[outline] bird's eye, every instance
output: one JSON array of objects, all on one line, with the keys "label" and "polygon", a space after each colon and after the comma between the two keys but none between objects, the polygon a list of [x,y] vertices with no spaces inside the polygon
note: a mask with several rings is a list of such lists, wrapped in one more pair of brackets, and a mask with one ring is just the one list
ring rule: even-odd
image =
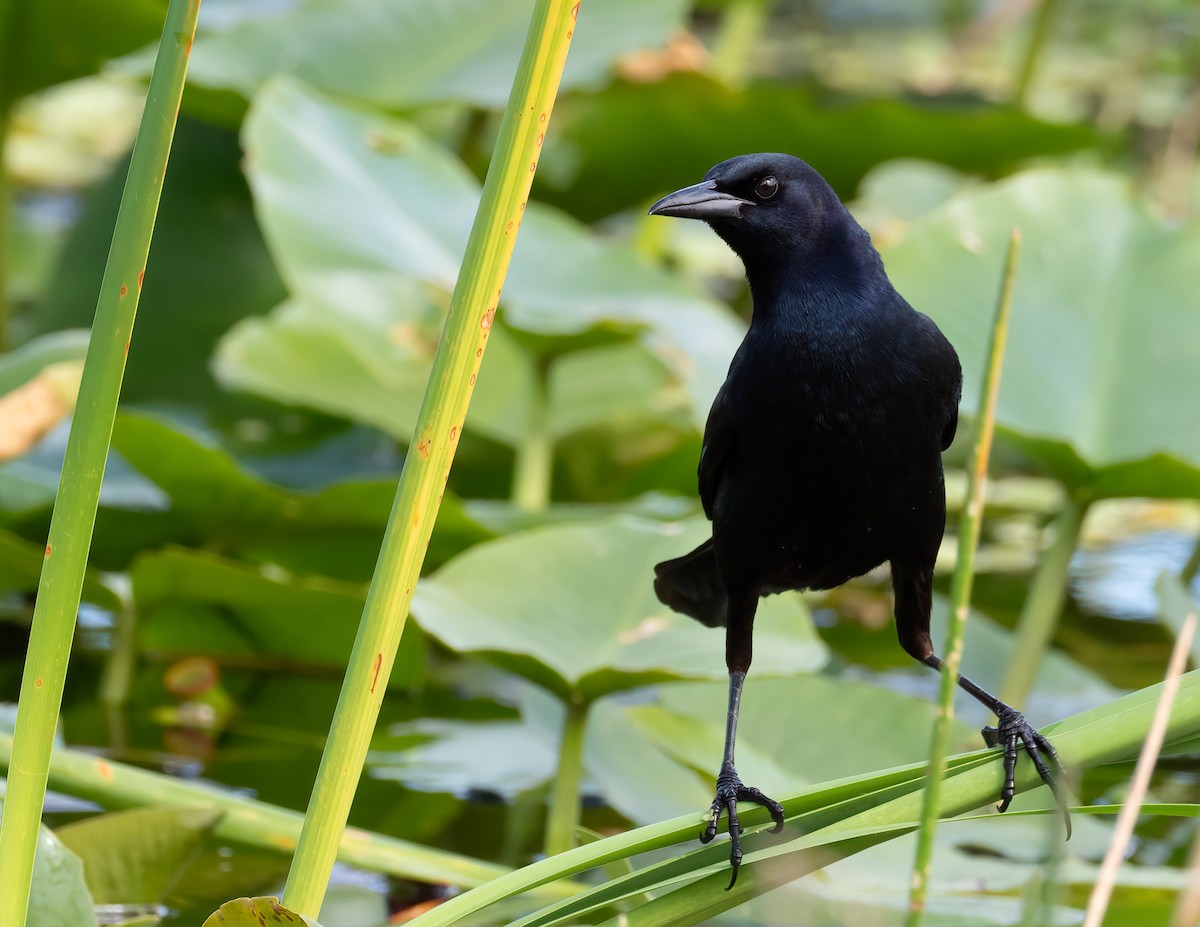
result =
[{"label": "bird's eye", "polygon": [[771,175],[767,175],[758,181],[755,187],[755,193],[761,199],[769,199],[778,191],[779,185],[775,176]]}]

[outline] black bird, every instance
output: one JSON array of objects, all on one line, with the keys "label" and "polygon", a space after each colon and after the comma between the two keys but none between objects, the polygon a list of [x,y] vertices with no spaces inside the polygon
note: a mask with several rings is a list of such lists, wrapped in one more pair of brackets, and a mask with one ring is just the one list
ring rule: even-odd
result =
[{"label": "black bird", "polygon": [[[782,805],[740,781],[733,760],[742,685],[751,663],[753,623],[759,597],[788,590],[833,588],[890,560],[899,642],[912,657],[938,670],[929,632],[933,568],[946,521],[942,455],[955,436],[962,378],[957,352],[930,318],[914,310],[894,289],[869,238],[816,170],[789,154],[766,153],[735,157],[712,168],[702,182],[670,194],[652,206],[649,214],[702,219],[743,259],[753,301],[752,321],[708,416],[698,470],[700,499],[712,526],[712,538],[685,556],[656,565],[655,591],[663,603],[710,626],[724,626],[730,685],[725,751],[703,843],[715,838],[722,811],[728,815],[733,888],[741,859],[737,802],[744,799],[767,807],[779,832],[785,819]],[[1054,748],[1011,707],[961,675],[958,684],[997,715],[998,725],[982,732],[989,746],[1003,744],[1005,776],[999,809],[1004,811],[1012,800],[1019,741],[1067,814],[1047,760],[1062,771]]]}]

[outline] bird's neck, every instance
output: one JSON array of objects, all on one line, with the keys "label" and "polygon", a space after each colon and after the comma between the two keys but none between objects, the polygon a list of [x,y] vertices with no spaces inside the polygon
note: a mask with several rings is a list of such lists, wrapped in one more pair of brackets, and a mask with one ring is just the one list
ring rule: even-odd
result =
[{"label": "bird's neck", "polygon": [[878,311],[891,302],[880,298],[892,290],[880,259],[864,231],[856,227],[841,235],[824,235],[819,240],[794,243],[789,247],[781,244],[777,254],[744,258],[753,302],[752,324],[815,331],[827,328],[843,328]]}]

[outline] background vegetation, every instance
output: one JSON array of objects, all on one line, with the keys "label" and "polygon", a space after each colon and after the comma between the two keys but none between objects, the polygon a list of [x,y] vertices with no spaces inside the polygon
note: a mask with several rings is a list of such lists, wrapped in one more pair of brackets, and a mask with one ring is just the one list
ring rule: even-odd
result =
[{"label": "background vegetation", "polygon": [[[871,231],[901,292],[947,330],[968,371],[964,409],[975,409],[995,292],[1011,226],[1025,232],[996,424],[999,432],[963,670],[1021,703],[1042,724],[1160,679],[1172,632],[1155,620],[1160,572],[1195,574],[1200,490],[1200,227],[1192,218],[1200,124],[1200,19],[1190,4],[1048,0],[1035,4],[597,0],[585,4],[478,386],[351,820],[378,832],[511,867],[543,850],[550,790],[580,776],[585,827],[600,833],[702,811],[710,801],[725,701],[721,638],[656,604],[650,566],[704,535],[694,489],[701,426],[749,310],[739,264],[703,226],[644,218],[646,203],[737,152],[790,150],[821,170]],[[526,26],[529,2],[456,0],[205,0],[151,255],[103,492],[61,727],[66,742],[130,764],[216,782],[286,808],[304,809]],[[78,375],[163,8],[156,0],[79,1],[53,17],[38,3],[0,16],[0,593],[0,702],[14,699]],[[783,596],[765,602],[740,743],[745,776],[778,793],[925,758],[938,679],[910,663],[895,643],[884,574],[820,597]],[[928,924],[1074,923],[1110,828],[1085,817],[1062,853],[1038,816],[954,823],[938,832]],[[278,888],[288,857],[249,846],[227,817],[176,811],[170,820],[124,820],[133,833],[175,835],[135,899],[121,878],[87,872],[91,898],[43,882],[33,904],[164,903],[191,924],[228,897]],[[722,916],[743,923],[897,924],[905,908],[913,846],[897,838]],[[1197,826],[1187,818],[1147,818],[1114,899],[1109,923],[1166,923]],[[339,868],[323,924],[373,924],[441,897],[440,880],[473,885],[499,867],[454,870],[432,858],[407,881]],[[1161,765],[1152,790],[1159,802],[1199,802],[1195,760],[1184,746]],[[1084,804],[1120,801],[1128,767],[1090,769],[1074,786]],[[115,837],[75,823],[58,834],[84,860],[104,858]],[[975,748],[982,717],[964,703],[951,749]],[[961,500],[968,433],[951,452],[951,503]],[[51,824],[88,809],[57,797]],[[1042,808],[1048,796],[1032,792],[1013,807]]]}]

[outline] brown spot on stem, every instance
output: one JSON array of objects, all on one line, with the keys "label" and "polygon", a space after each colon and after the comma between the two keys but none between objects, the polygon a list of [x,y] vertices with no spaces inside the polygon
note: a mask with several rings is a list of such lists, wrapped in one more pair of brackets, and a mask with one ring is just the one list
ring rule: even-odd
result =
[{"label": "brown spot on stem", "polygon": [[481,319],[481,327],[484,331],[488,331],[492,326],[496,310],[495,305],[487,310]]},{"label": "brown spot on stem", "polygon": [[144,279],[145,272],[144,268],[138,273],[138,284],[139,290],[142,288]]},{"label": "brown spot on stem", "polygon": [[128,293],[128,289],[126,285],[122,284],[120,288],[119,293],[120,298],[124,298]]},{"label": "brown spot on stem", "polygon": [[425,438],[418,442],[417,450],[424,459],[429,459],[430,453],[431,442],[429,438]]},{"label": "brown spot on stem", "polygon": [[514,222],[510,220],[507,224],[505,231],[505,236],[511,233],[514,227]]},{"label": "brown spot on stem", "polygon": [[547,120],[547,113],[544,112],[540,114],[539,121],[540,123],[545,124]]},{"label": "brown spot on stem", "polygon": [[542,146],[544,139],[544,133],[539,133],[536,142],[537,146],[540,147]]},{"label": "brown spot on stem", "polygon": [[126,340],[124,347],[124,353],[127,358],[130,346],[130,341]]},{"label": "brown spot on stem", "polygon": [[580,3],[576,3],[573,7],[571,11],[571,15],[573,20],[578,18],[577,17],[580,6]]},{"label": "brown spot on stem", "polygon": [[97,760],[95,766],[98,777],[106,782],[112,782],[114,777],[112,768],[109,763],[103,760]]},{"label": "brown spot on stem", "polygon": [[456,439],[458,428],[457,430],[457,426],[452,426],[449,433],[449,438],[452,443]]},{"label": "brown spot on stem", "polygon": [[482,348],[478,348],[476,354],[477,358],[479,358],[482,356],[483,350]]},{"label": "brown spot on stem", "polygon": [[45,548],[45,556],[48,557],[52,554],[52,545],[48,543]]},{"label": "brown spot on stem", "polygon": [[536,160],[530,162],[529,170],[532,174],[536,168],[537,162]]},{"label": "brown spot on stem", "polygon": [[476,375],[472,374],[469,379],[470,386],[474,386],[474,385],[476,381]]},{"label": "brown spot on stem", "polygon": [[370,689],[371,693],[374,693],[378,679],[382,663],[382,653],[377,653],[375,657],[373,672],[373,677]]},{"label": "brown spot on stem", "polygon": [[37,688],[41,688],[43,685],[43,681],[40,677],[35,680],[35,684]]}]

